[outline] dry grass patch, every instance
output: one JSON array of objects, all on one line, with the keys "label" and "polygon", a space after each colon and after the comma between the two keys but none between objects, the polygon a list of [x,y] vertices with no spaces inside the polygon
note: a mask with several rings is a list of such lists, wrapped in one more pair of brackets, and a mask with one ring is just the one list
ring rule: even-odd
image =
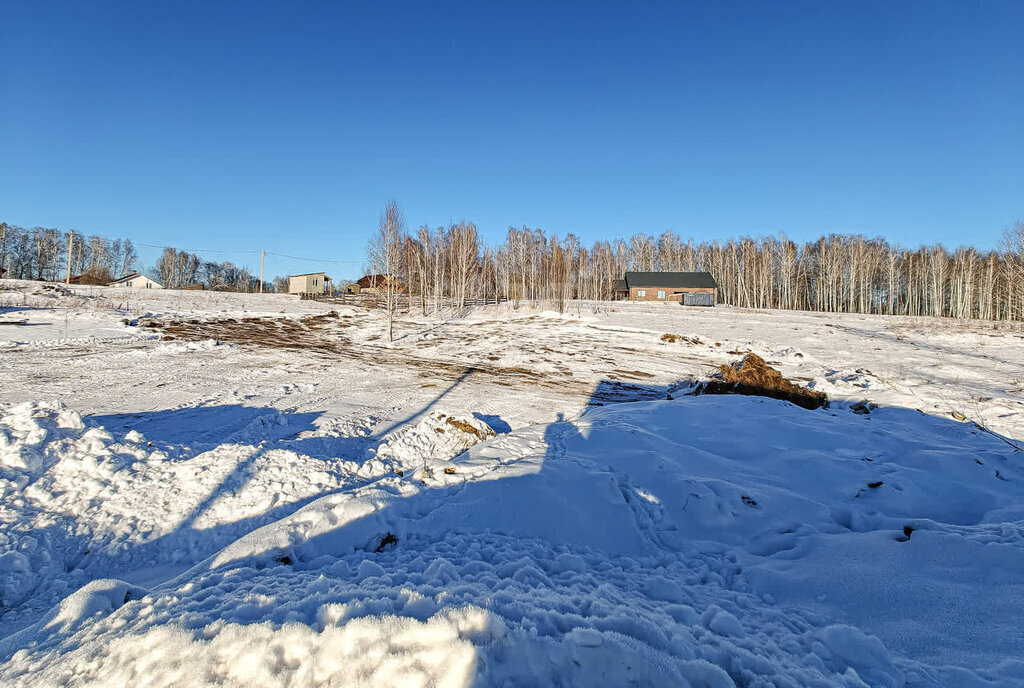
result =
[{"label": "dry grass patch", "polygon": [[493,432],[489,434],[464,421],[449,416],[445,420],[446,423],[467,434],[473,435],[482,440],[489,438],[487,437],[493,436]]},{"label": "dry grass patch", "polygon": [[654,377],[654,374],[636,370],[613,369],[612,372],[624,377],[637,379]]},{"label": "dry grass patch", "polygon": [[755,354],[747,353],[742,360],[730,365],[721,365],[718,373],[698,388],[697,394],[737,394],[768,397],[788,401],[807,409],[817,409],[827,404],[827,398],[824,393],[805,388],[795,384],[786,378],[777,370],[768,366],[764,360]]},{"label": "dry grass patch", "polygon": [[459,359],[446,360],[424,357],[410,351],[393,351],[376,346],[373,342],[380,339],[379,335],[369,336],[365,342],[355,342],[344,334],[343,329],[357,325],[359,320],[345,320],[334,312],[299,319],[267,317],[218,318],[206,320],[175,318],[143,318],[138,321],[138,326],[150,329],[167,340],[201,341],[211,339],[228,344],[298,351],[326,356],[332,359],[365,360],[377,365],[390,365],[418,370],[422,376],[444,381],[454,381],[460,376],[473,373],[502,386],[513,387],[525,384],[559,388],[567,393],[587,394],[589,389],[564,377],[553,377],[551,373],[520,367],[507,367],[476,360],[471,364]]},{"label": "dry grass patch", "polygon": [[661,336],[660,341],[668,343],[675,343],[680,342],[697,345],[703,344],[703,341],[696,337],[687,337],[687,336],[670,333],[666,333]]}]

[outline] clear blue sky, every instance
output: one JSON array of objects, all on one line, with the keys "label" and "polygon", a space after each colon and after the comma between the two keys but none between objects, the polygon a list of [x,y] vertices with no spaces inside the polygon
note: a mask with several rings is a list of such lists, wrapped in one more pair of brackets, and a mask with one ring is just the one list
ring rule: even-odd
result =
[{"label": "clear blue sky", "polygon": [[[668,229],[697,239],[784,232],[800,240],[831,232],[877,234],[907,245],[935,242],[993,247],[1003,229],[1024,217],[1024,1],[944,2],[458,3],[52,2],[4,0],[0,5],[0,219],[24,226],[54,226],[155,244],[231,251],[260,248],[297,255],[359,260],[385,200],[397,198],[411,227],[474,220],[490,242],[499,239],[511,223],[578,235],[585,241]],[[312,266],[280,260],[267,266],[270,274]],[[206,255],[253,263],[245,254]]]}]

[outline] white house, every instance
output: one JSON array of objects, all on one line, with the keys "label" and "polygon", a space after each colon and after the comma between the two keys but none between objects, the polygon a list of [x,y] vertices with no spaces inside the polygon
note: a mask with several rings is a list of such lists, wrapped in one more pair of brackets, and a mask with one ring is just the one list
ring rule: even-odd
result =
[{"label": "white house", "polygon": [[330,293],[330,288],[331,278],[322,272],[318,272],[289,276],[289,294],[319,294]]},{"label": "white house", "polygon": [[155,280],[139,272],[133,272],[112,282],[109,286],[149,289],[161,289],[164,287]]}]

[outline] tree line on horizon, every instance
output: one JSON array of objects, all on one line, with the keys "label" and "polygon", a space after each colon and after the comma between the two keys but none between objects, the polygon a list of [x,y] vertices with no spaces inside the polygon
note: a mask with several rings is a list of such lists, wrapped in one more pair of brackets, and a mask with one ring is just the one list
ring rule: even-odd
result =
[{"label": "tree line on horizon", "polygon": [[[31,230],[0,221],[0,266],[7,278],[63,282],[68,273],[69,231],[34,226]],[[246,269],[227,262],[204,261],[197,254],[166,247],[151,271],[163,287],[174,288],[202,284],[204,288],[226,291],[259,292],[259,279]],[[130,239],[110,239],[101,236],[73,233],[70,245],[70,274],[79,278],[79,283],[103,285],[139,269],[139,256]],[[263,291],[273,291],[273,285],[265,282]]]},{"label": "tree line on horizon", "polygon": [[[799,244],[784,236],[703,241],[685,240],[668,230],[658,236],[643,233],[584,246],[576,235],[549,235],[540,229],[510,227],[500,244],[487,245],[472,221],[409,232],[397,204],[389,203],[367,250],[367,270],[397,276],[407,307],[426,313],[480,299],[546,302],[562,310],[572,300],[608,300],[626,271],[708,271],[718,283],[718,302],[741,307],[900,315],[922,315],[995,320],[1024,320],[1024,221],[1005,231],[997,251],[960,247],[950,251],[938,244],[908,249],[879,238],[833,234]],[[28,229],[0,222],[0,264],[9,278],[63,281],[67,266],[68,231],[35,227]],[[163,285],[172,288],[201,284],[208,289],[257,292],[261,283],[247,268],[204,260],[194,253],[166,248],[153,269]],[[71,252],[71,274],[93,277],[98,285],[137,269],[138,256],[130,240],[75,234]],[[263,283],[263,291],[287,291],[287,277]]]},{"label": "tree line on horizon", "polygon": [[611,300],[616,283],[629,271],[709,271],[718,284],[718,302],[739,307],[1000,320],[1024,320],[1024,222],[1005,231],[999,249],[983,251],[968,246],[949,251],[939,244],[908,249],[876,237],[830,234],[800,244],[786,237],[732,238],[722,241],[686,241],[669,230],[657,236],[638,232],[627,238],[598,241],[588,248],[572,233],[562,238],[539,229],[510,227],[502,243],[486,245],[473,222],[461,222],[432,229],[425,225],[410,234],[396,205],[390,202],[381,217],[380,227],[368,246],[368,261],[380,272],[398,276],[409,305],[425,314],[448,305],[463,307],[468,300],[546,301],[562,310],[570,300]]},{"label": "tree line on horizon", "polygon": [[[239,267],[228,261],[222,262],[204,261],[196,254],[172,248],[165,248],[156,263],[155,271],[162,285],[168,288],[177,288],[201,285],[206,289],[250,293],[260,292],[260,280],[245,267]],[[270,292],[275,290],[275,284],[280,285],[278,281],[274,283],[263,282],[263,291]],[[285,292],[287,288],[285,279]]]},{"label": "tree line on horizon", "polygon": [[[28,229],[0,221],[0,268],[4,269],[6,277],[16,279],[56,281],[63,281],[68,270],[69,232],[52,228],[35,227]],[[75,232],[70,247],[70,270],[72,275],[82,275],[87,283],[104,284],[114,277],[126,274],[132,270],[138,259],[138,255],[130,239],[110,240],[101,236],[85,236]]]}]

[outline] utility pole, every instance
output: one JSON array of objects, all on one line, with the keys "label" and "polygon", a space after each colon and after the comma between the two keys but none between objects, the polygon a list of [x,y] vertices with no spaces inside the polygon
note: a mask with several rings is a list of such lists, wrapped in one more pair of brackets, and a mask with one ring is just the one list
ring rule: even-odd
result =
[{"label": "utility pole", "polygon": [[264,287],[263,288],[264,280],[264,268],[265,250],[261,250],[261,263],[260,276],[259,293],[262,294]]},{"label": "utility pole", "polygon": [[70,286],[70,271],[72,255],[73,235],[73,231],[69,230],[68,237],[67,261],[66,270],[66,281],[65,279],[66,286]]}]

